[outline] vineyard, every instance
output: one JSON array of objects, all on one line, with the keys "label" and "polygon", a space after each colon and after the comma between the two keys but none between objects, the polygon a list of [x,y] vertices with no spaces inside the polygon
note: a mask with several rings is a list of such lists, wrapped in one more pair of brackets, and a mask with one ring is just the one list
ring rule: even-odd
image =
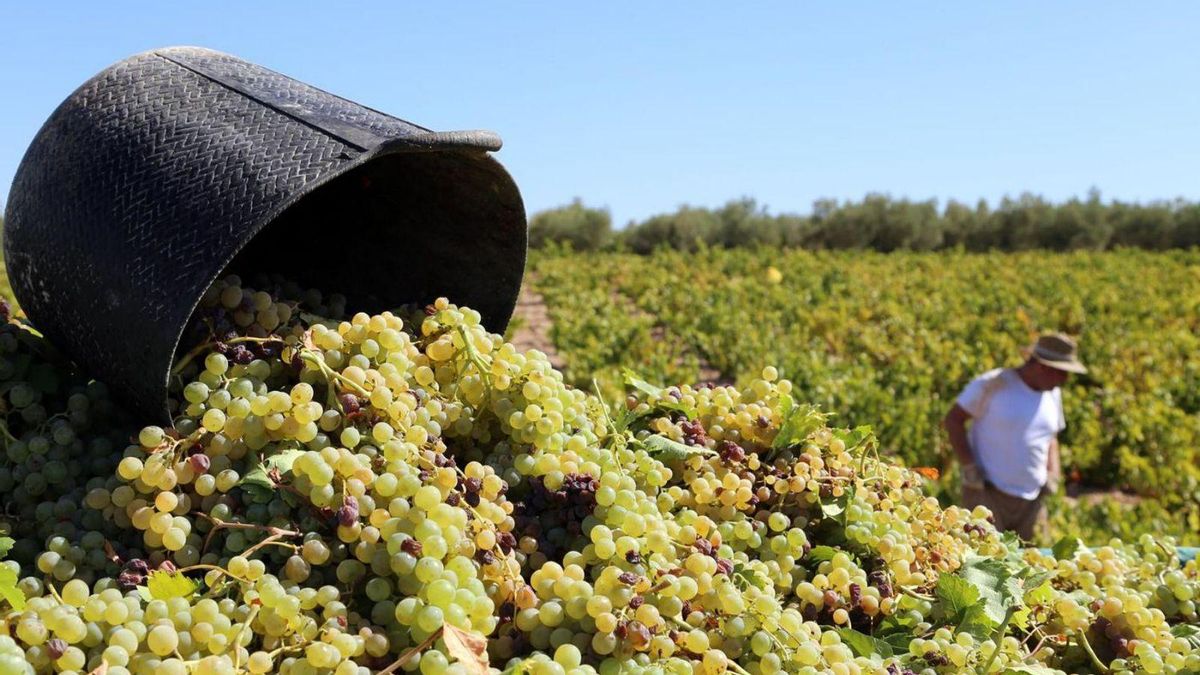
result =
[{"label": "vineyard", "polygon": [[[971,208],[870,195],[860,204],[819,202],[811,216],[771,216],[746,199],[712,212],[687,208],[613,234],[607,214],[575,204],[528,220],[519,188],[492,156],[502,140],[489,131],[430,131],[219,51],[170,46],[133,55],[92,77],[55,109],[22,158],[4,216],[0,320],[0,675],[1143,675],[1200,675],[1200,255],[1200,206],[1183,202],[1101,206],[1098,193],[1054,207],[1032,197]],[[987,487],[954,465],[941,422],[961,388],[982,372],[1018,362],[1035,336],[1053,331],[1077,336],[1087,372],[1066,385],[1063,463],[1046,532],[1004,531],[1028,500],[957,505],[958,486]],[[1049,439],[1063,427],[1053,386],[1079,367],[1071,338],[1042,339],[1025,390],[985,388],[976,416],[1012,429],[1020,406],[1039,415],[1011,445]],[[964,462],[968,455],[957,411],[946,425]],[[1045,489],[1039,466],[1028,491]]]},{"label": "vineyard", "polygon": [[623,367],[656,382],[746,382],[772,363],[795,384],[798,398],[835,413],[838,425],[872,425],[885,453],[910,466],[943,468],[939,498],[949,504],[957,490],[940,421],[959,391],[973,376],[995,367],[1019,363],[1022,350],[1040,330],[1060,330],[1079,336],[1081,355],[1092,371],[1070,381],[1063,394],[1068,427],[1062,436],[1066,491],[1051,500],[1053,537],[1070,533],[1091,540],[1168,532],[1195,546],[1200,540],[1200,254],[1196,250],[1159,253],[1132,250],[1104,253],[891,253],[705,249],[691,254],[663,250],[649,256],[542,251],[530,261],[531,286],[544,298],[551,326],[549,337],[573,384],[620,397]]}]

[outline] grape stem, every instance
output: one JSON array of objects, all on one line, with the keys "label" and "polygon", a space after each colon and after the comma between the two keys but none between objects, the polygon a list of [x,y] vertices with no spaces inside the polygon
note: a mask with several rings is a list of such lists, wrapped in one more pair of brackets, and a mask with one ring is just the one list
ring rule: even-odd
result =
[{"label": "grape stem", "polygon": [[1098,672],[1105,673],[1110,673],[1109,668],[1105,666],[1095,653],[1084,631],[1078,631],[1078,635],[1080,644],[1088,655]]},{"label": "grape stem", "polygon": [[[171,376],[178,376],[186,367],[192,361],[202,354],[210,350],[218,344],[217,340],[201,344],[191,350],[181,358],[171,370]],[[259,338],[247,336],[233,338],[224,342],[225,345],[250,342],[264,343],[267,342],[278,342],[282,340],[277,337]]]},{"label": "grape stem", "polygon": [[4,437],[10,442],[16,442],[18,439],[13,436],[9,430],[6,419],[0,419],[0,432],[2,432]]},{"label": "grape stem", "polygon": [[297,536],[293,534],[279,533],[268,536],[261,541],[247,549],[241,555],[244,557],[248,557],[256,551],[269,545],[274,545],[290,549],[295,553],[300,549],[296,545],[283,543],[279,540],[286,536]]},{"label": "grape stem", "polygon": [[270,542],[274,542],[284,537],[291,536],[303,536],[301,532],[270,526],[247,523],[233,522],[220,520],[202,512],[197,511],[192,514],[208,519],[214,526],[207,536],[202,548],[202,553],[207,550],[213,536],[221,529],[231,529],[254,530],[268,533],[268,537],[246,551],[242,555],[248,555]]},{"label": "grape stem", "polygon": [[997,658],[1002,648],[1004,635],[1010,622],[1016,611],[1016,606],[1011,606],[1007,610],[1003,621],[993,634],[992,640],[995,644],[995,648],[988,660],[980,672],[985,674],[989,672],[992,665]]},{"label": "grape stem", "polygon": [[394,662],[386,668],[378,672],[376,675],[390,675],[400,669],[402,665],[415,655],[423,652],[435,643],[442,633],[442,629],[440,628],[432,633],[418,645],[409,649],[405,652]]},{"label": "grape stem", "polygon": [[211,570],[218,571],[227,576],[241,583],[253,583],[251,580],[236,576],[228,570],[219,566],[201,563],[178,569],[175,573],[180,574],[185,574],[188,572],[200,570]]},{"label": "grape stem", "polygon": [[314,350],[302,348],[299,351],[300,358],[307,363],[314,365],[326,378],[331,384],[335,381],[342,385],[344,388],[349,389],[361,397],[366,398],[371,394],[364,388],[330,367],[325,362]]},{"label": "grape stem", "polygon": [[479,354],[474,345],[469,334],[464,326],[460,325],[456,328],[464,343],[464,350],[469,361],[479,372],[480,376],[486,387],[490,389],[492,385],[491,381],[490,364],[485,361],[482,355]]},{"label": "grape stem", "polygon": [[739,675],[750,675],[750,673],[737,664],[734,660],[727,660],[726,664],[729,669],[734,672],[739,673]]},{"label": "grape stem", "polygon": [[[1037,652],[1041,649],[1045,642],[1049,639],[1049,635],[1043,635],[1038,642],[1030,652],[1026,659],[1028,661],[1032,659]],[[1040,633],[1040,630],[1036,631]]]},{"label": "grape stem", "polygon": [[234,650],[234,667],[235,671],[240,670],[240,659],[241,651],[239,648],[241,645],[241,640],[246,630],[257,616],[262,606],[256,603],[242,624],[232,642]]}]

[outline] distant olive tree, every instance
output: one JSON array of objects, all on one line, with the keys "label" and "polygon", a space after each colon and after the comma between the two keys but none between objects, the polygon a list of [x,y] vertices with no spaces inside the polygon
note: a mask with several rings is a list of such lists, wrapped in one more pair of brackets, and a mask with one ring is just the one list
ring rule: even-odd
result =
[{"label": "distant olive tree", "polygon": [[596,250],[608,245],[612,237],[611,213],[606,209],[586,207],[578,197],[568,205],[539,212],[532,217],[529,224],[529,246],[535,248],[540,248],[552,241],[561,244],[568,244],[575,250]]},{"label": "distant olive tree", "polygon": [[1102,250],[1117,247],[1156,249],[1200,247],[1200,205],[1181,200],[1144,203],[1103,202],[1098,191],[1092,189],[1085,199],[1075,198],[1056,204],[1030,192],[1002,199],[993,209],[984,199],[971,206],[951,199],[941,210],[935,200],[915,201],[872,192],[859,201],[816,200],[808,215],[790,214],[771,215],[751,197],[732,200],[715,209],[682,205],[675,212],[655,215],[611,234],[607,211],[588,209],[579,202],[536,215],[531,226],[531,243],[551,239],[571,242],[576,249],[594,249],[610,241],[632,252],[648,253],[660,247],[693,252],[703,247],[781,246],[817,249],[936,250],[955,248],[971,251],[1004,250]]}]

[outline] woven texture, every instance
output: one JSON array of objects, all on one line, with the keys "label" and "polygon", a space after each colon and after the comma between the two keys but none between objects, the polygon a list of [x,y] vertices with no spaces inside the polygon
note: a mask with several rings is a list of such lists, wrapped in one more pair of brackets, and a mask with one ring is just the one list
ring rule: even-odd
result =
[{"label": "woven texture", "polygon": [[437,133],[356,104],[229,55],[196,48],[172,48],[136,55],[105,70],[79,88],[52,114],[27,151],[14,180],[5,220],[5,252],[14,293],[34,324],[56,344],[143,413],[165,415],[167,377],[180,334],[205,289],[237,256],[239,273],[268,268],[349,296],[352,309],[375,310],[444,295],[480,310],[489,329],[502,331],[512,311],[523,272],[527,232],[520,194],[508,174],[485,151],[499,148],[499,138],[487,132]]}]

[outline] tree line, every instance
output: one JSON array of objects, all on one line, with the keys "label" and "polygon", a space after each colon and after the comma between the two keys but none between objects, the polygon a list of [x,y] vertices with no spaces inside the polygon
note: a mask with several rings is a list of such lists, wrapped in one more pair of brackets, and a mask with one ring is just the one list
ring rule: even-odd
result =
[{"label": "tree line", "polygon": [[684,206],[671,213],[656,215],[614,231],[608,209],[585,206],[579,198],[567,205],[539,212],[530,218],[530,247],[541,248],[552,242],[579,250],[624,250],[645,254],[663,246],[685,251],[703,247],[766,246],[817,249],[872,249],[880,251],[910,250],[923,251],[960,248],[971,251],[1044,249],[1049,250],[1102,250],[1126,246],[1153,250],[1200,247],[1200,204],[1181,200],[1145,203],[1104,202],[1095,190],[1084,199],[1074,198],[1057,204],[1027,192],[1016,198],[1006,197],[993,207],[982,199],[973,206],[952,200],[940,208],[936,200],[917,201],[893,198],[884,194],[869,194],[860,201],[817,200],[810,214],[771,214],[752,198],[735,199],[716,209]]}]

